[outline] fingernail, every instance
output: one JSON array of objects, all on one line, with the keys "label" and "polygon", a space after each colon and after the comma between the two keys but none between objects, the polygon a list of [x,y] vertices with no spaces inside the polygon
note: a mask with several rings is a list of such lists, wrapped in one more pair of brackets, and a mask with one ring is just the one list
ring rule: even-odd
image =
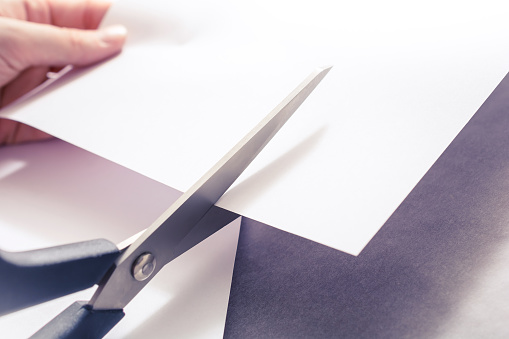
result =
[{"label": "fingernail", "polygon": [[125,39],[127,34],[127,30],[125,26],[119,25],[113,25],[115,26],[110,26],[105,28],[101,30],[101,40],[104,42],[109,44],[123,42]]}]

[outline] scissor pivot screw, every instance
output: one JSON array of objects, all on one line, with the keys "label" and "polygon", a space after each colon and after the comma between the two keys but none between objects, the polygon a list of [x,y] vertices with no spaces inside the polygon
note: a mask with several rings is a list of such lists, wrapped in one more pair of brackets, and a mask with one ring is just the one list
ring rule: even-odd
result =
[{"label": "scissor pivot screw", "polygon": [[132,268],[132,274],[135,279],[139,281],[143,281],[150,277],[154,271],[156,266],[156,260],[154,255],[148,252],[145,252],[138,257],[134,262]]}]

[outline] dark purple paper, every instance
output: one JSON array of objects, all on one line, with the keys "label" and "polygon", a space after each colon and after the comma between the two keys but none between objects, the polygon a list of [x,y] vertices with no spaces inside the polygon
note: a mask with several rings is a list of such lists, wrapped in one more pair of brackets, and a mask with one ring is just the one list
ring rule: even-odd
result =
[{"label": "dark purple paper", "polygon": [[509,313],[506,306],[509,284],[509,276],[494,273],[493,267],[509,267],[509,258],[499,254],[509,245],[509,76],[500,84],[359,256],[355,257],[249,219],[244,219],[240,233],[225,330],[225,338],[412,338],[449,337],[453,335],[476,337],[509,337]]}]

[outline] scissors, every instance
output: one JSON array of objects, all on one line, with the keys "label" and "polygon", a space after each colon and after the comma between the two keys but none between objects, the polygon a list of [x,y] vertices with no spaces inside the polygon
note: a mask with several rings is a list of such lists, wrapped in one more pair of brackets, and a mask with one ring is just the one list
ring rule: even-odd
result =
[{"label": "scissors", "polygon": [[5,314],[97,285],[99,285],[90,301],[79,301],[75,302],[38,331],[30,338],[103,338],[124,316],[124,308],[166,264],[199,243],[211,234],[204,232],[192,232],[198,227],[203,227],[203,221],[214,205],[291,116],[329,71],[331,67],[317,69],[311,74],[186,192],[178,199],[147,229],[117,245],[105,239],[99,239],[24,252],[12,252],[0,251],[0,288],[2,295],[0,302],[0,315]]}]

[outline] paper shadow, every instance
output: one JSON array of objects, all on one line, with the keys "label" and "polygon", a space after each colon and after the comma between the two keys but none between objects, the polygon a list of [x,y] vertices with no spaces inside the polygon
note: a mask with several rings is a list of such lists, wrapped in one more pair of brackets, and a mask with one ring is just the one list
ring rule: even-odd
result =
[{"label": "paper shadow", "polygon": [[59,140],[6,147],[0,150],[1,164],[11,162],[23,164],[20,168],[0,181],[0,211],[2,219],[19,229],[46,239],[58,245],[58,238],[68,243],[71,238],[78,242],[92,238],[105,238],[114,242],[121,241],[147,227],[175,200],[180,196],[180,192],[112,162]]}]

